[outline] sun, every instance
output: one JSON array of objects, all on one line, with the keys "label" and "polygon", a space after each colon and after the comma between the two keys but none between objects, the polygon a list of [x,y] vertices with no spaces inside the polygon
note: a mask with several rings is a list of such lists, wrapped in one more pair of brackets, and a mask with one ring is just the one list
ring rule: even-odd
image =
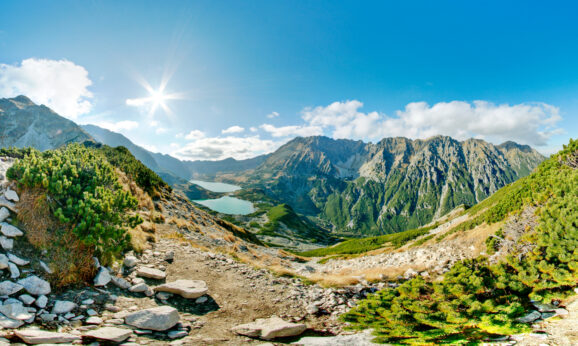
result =
[{"label": "sun", "polygon": [[150,98],[152,103],[154,107],[159,107],[165,108],[166,106],[165,101],[169,98],[164,93],[162,90],[151,90],[150,94]]}]

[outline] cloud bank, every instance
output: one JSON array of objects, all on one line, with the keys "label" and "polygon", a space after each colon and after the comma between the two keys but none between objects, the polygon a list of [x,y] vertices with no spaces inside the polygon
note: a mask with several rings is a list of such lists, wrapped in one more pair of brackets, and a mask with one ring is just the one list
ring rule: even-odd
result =
[{"label": "cloud bank", "polygon": [[43,104],[49,107],[59,114],[70,119],[75,119],[80,115],[88,113],[92,107],[91,99],[94,95],[87,89],[92,83],[85,68],[67,60],[53,60],[29,58],[16,65],[0,64],[0,97],[13,97],[24,94],[37,104]]},{"label": "cloud bank", "polygon": [[270,140],[262,139],[258,136],[244,137],[238,137],[229,136],[225,137],[203,137],[197,138],[172,153],[175,157],[186,160],[220,160],[228,158],[243,159],[254,157],[258,155],[271,152],[277,148],[280,144]]}]

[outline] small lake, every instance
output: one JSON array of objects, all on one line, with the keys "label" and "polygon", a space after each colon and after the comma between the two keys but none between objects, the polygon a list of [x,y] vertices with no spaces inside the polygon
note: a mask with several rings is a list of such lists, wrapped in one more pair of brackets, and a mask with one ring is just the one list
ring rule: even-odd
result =
[{"label": "small lake", "polygon": [[[246,215],[254,212],[255,210],[253,203],[234,197],[228,196],[224,196],[216,199],[194,200],[197,203],[207,207],[212,210],[223,214],[240,215]],[[190,182],[210,191],[220,193],[229,193],[243,189],[239,186],[217,182],[211,182],[192,180]]]}]

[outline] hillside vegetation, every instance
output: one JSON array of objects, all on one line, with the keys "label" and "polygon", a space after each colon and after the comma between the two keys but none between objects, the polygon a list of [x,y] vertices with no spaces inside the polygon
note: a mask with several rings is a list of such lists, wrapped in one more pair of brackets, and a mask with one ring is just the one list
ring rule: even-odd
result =
[{"label": "hillside vegetation", "polygon": [[572,141],[560,152],[541,164],[534,173],[502,189],[482,203],[467,211],[475,217],[469,221],[455,227],[453,232],[465,232],[482,223],[494,223],[505,219],[508,215],[519,212],[526,206],[537,206],[538,227],[528,230],[511,253],[496,264],[491,264],[486,257],[458,262],[440,281],[430,282],[418,276],[396,288],[388,288],[369,297],[342,317],[355,329],[373,328],[378,342],[424,344],[456,342],[465,343],[479,341],[493,335],[507,335],[529,331],[529,326],[516,320],[526,314],[535,300],[544,303],[556,303],[573,293],[578,283],[578,192],[578,170],[573,164],[578,156],[578,141]]}]

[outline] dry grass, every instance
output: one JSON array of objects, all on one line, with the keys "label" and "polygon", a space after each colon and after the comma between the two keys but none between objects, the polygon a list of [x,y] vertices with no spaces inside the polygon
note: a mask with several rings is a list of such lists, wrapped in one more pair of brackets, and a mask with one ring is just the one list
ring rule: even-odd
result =
[{"label": "dry grass", "polygon": [[117,168],[116,172],[119,177],[119,180],[124,190],[129,191],[132,195],[136,197],[138,201],[138,205],[139,209],[154,210],[154,204],[152,198],[143,190],[132,180],[128,178],[124,172]]},{"label": "dry grass", "polygon": [[156,242],[156,239],[154,235],[143,231],[137,225],[137,228],[129,229],[128,232],[131,238],[130,241],[131,247],[135,252],[140,253],[147,249],[151,249],[150,242]]},{"label": "dry grass", "polygon": [[345,274],[314,274],[306,278],[311,281],[318,284],[323,287],[342,287],[347,286],[354,285],[360,282],[359,277],[354,277],[353,275]]}]

